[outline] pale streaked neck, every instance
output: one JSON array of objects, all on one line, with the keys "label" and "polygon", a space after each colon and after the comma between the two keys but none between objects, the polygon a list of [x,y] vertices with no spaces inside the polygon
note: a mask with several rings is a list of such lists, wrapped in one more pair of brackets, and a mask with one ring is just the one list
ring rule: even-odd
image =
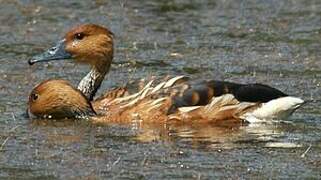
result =
[{"label": "pale streaked neck", "polygon": [[103,80],[104,80],[105,75],[108,73],[110,67],[110,63],[105,64],[105,65],[98,68],[98,67],[93,66],[90,71],[80,82],[78,86],[78,89],[86,96],[89,101],[92,101]]}]

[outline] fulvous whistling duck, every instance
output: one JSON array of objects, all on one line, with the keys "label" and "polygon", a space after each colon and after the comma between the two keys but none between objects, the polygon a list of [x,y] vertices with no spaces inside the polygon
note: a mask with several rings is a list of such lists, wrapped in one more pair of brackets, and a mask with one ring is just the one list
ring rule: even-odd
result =
[{"label": "fulvous whistling duck", "polygon": [[[305,102],[299,98],[293,97],[266,85],[258,84],[240,84],[223,81],[211,81],[193,82],[182,76],[175,77],[156,84],[152,81],[146,84],[144,88],[137,93],[132,95],[128,95],[125,89],[120,88],[109,92],[102,98],[92,101],[95,94],[105,76],[109,70],[113,57],[113,36],[110,30],[98,25],[86,24],[74,28],[67,33],[64,38],[57,43],[57,45],[51,48],[42,54],[36,56],[29,60],[30,65],[39,62],[66,59],[73,59],[77,62],[91,65],[92,69],[81,81],[78,86],[78,91],[65,81],[61,80],[49,80],[39,84],[35,87],[30,96],[28,109],[31,115],[42,117],[47,116],[58,118],[63,117],[66,112],[65,117],[87,116],[91,116],[97,113],[103,114],[104,118],[98,118],[103,121],[129,121],[132,119],[137,119],[145,121],[158,121],[177,120],[181,121],[190,120],[210,122],[217,122],[218,120],[231,119],[246,120],[250,122],[273,118],[280,119],[284,119],[289,116]],[[77,97],[80,102],[71,101],[70,97]],[[65,88],[69,91],[58,91]]]}]

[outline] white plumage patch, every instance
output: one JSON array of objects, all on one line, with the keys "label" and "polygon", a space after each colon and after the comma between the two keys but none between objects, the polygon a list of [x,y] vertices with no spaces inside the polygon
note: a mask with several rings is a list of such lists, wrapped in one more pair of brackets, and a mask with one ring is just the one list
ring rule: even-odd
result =
[{"label": "white plumage patch", "polygon": [[301,99],[296,97],[286,96],[288,97],[283,97],[272,100],[266,103],[262,103],[262,104],[259,108],[254,110],[255,111],[248,112],[243,115],[242,118],[252,123],[253,122],[260,122],[265,120],[272,119],[284,120],[288,118],[293,112],[304,104],[304,101]]},{"label": "white plumage patch", "polygon": [[[178,82],[181,80],[187,78],[184,76],[177,76],[166,81],[162,82],[155,86],[153,85],[154,81],[152,80],[147,83],[139,92],[132,95],[127,96],[115,99],[109,104],[113,103],[114,104],[121,103],[125,103],[119,108],[124,108],[126,107],[133,106],[137,103],[141,101],[147,97],[161,92],[173,86]],[[152,105],[156,107],[160,106],[159,104],[165,99],[160,99],[162,100],[156,100]],[[155,107],[150,107],[153,108]]]}]

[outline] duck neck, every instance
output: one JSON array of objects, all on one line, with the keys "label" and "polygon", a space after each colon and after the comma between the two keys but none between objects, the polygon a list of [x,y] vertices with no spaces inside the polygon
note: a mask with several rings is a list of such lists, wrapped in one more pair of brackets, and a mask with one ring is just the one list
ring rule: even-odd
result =
[{"label": "duck neck", "polygon": [[[110,68],[110,63],[103,63],[105,64],[96,65],[92,66],[91,70],[90,71],[80,82],[78,86],[78,89],[86,96],[89,101],[92,101],[103,80],[104,80],[105,75],[107,74]],[[110,61],[105,61],[108,62]]]}]

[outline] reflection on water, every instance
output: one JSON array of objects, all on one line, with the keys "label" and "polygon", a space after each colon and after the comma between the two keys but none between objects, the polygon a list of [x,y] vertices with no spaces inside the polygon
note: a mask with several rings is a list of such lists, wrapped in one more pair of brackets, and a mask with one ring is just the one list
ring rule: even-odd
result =
[{"label": "reflection on water", "polygon": [[[119,125],[120,124],[93,124],[89,121],[87,122],[76,120],[41,120],[32,120],[30,125],[33,129],[54,128],[56,131],[44,131],[43,135],[49,143],[79,143],[87,136],[106,136],[106,133],[127,134],[129,138],[140,142],[155,142],[159,141],[166,142],[172,142],[179,141],[183,143],[190,144],[191,148],[212,149],[230,149],[244,147],[253,145],[258,146],[275,147],[282,148],[301,147],[297,144],[288,142],[282,142],[282,138],[286,135],[283,134],[292,126],[290,123],[281,123],[283,122],[234,125],[228,125],[220,126],[207,123],[199,124],[185,124],[169,123],[165,124],[161,123],[137,123],[133,122]],[[101,128],[121,128],[123,132],[96,131]],[[72,130],[71,133],[66,133],[66,130]]]},{"label": "reflection on water", "polygon": [[[21,0],[0,0],[0,129],[0,179],[82,179],[175,179],[275,179],[279,178],[296,179],[320,179],[321,155],[321,113],[320,108],[321,60],[321,3],[317,1],[304,1],[300,0],[286,1],[267,0],[263,1],[202,0],[198,1],[167,0],[161,1],[153,0],[145,1],[129,0],[112,1],[48,0],[39,1]],[[87,72],[86,67],[65,62],[50,63],[29,67],[26,62],[31,56],[53,45],[71,26],[87,22],[96,23],[109,27],[115,34],[115,54],[114,63],[110,73],[100,89],[104,90],[136,81],[147,76],[188,75],[195,79],[222,79],[245,83],[252,82],[265,83],[306,100],[313,100],[294,114],[290,123],[280,123],[240,125],[236,126],[188,125],[131,124],[127,125],[94,125],[89,122],[31,121],[22,115],[25,111],[28,94],[35,84],[49,78],[64,78],[76,85]]]},{"label": "reflection on water", "polygon": [[[220,126],[209,124],[192,125],[188,124],[182,125],[171,124],[154,126],[156,125],[146,125],[142,127],[138,133],[135,138],[140,141],[147,142],[158,140],[167,141],[174,141],[180,139],[181,142],[185,142],[192,145],[192,147],[197,148],[199,145],[201,149],[212,149],[210,148],[226,149],[237,148],[255,145],[265,146],[267,143],[269,147],[272,147],[271,143],[277,142],[279,146],[278,147],[282,148],[282,144],[281,140],[284,135],[284,130],[286,130],[289,124],[272,123],[266,124],[259,123],[261,124],[238,125],[234,125],[229,127],[224,126]],[[284,143],[284,148],[290,147],[289,144]]]}]

